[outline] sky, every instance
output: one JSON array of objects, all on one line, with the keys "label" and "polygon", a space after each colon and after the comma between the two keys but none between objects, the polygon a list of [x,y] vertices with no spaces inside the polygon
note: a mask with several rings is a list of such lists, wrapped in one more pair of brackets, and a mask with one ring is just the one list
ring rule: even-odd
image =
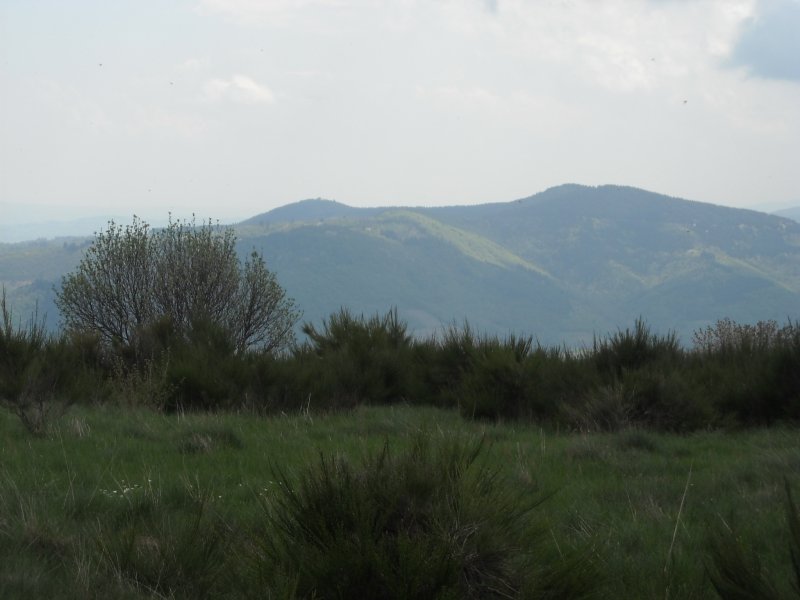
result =
[{"label": "sky", "polygon": [[664,194],[732,206],[776,209],[800,203],[800,0],[72,0],[1,0],[0,5],[0,226],[99,216],[125,218],[136,214],[157,224],[170,215],[233,222],[300,199],[322,197],[357,206],[469,204],[515,200],[563,183],[632,185]]}]

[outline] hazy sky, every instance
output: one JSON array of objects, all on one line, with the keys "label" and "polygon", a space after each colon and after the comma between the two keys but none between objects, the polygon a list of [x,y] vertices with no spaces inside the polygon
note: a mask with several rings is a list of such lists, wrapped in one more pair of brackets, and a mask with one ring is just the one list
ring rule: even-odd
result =
[{"label": "hazy sky", "polygon": [[773,208],[800,203],[800,0],[74,0],[1,0],[0,13],[0,218],[7,223],[102,214],[164,219],[168,211],[230,221],[301,199],[322,196],[358,206],[400,204],[460,204],[517,199],[561,183],[622,184],[719,204]]}]

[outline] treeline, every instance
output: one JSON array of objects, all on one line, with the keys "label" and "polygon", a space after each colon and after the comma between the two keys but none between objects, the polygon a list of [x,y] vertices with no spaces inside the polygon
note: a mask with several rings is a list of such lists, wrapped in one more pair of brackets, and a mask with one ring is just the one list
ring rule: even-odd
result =
[{"label": "treeline", "polygon": [[481,335],[465,323],[424,339],[413,338],[395,310],[369,317],[357,316],[344,309],[318,324],[303,325],[306,341],[280,353],[243,348],[224,329],[204,319],[179,328],[167,317],[136,330],[127,344],[107,344],[97,335],[73,331],[50,336],[34,315],[26,324],[14,319],[3,298],[0,334],[0,402],[17,413],[31,432],[42,431],[49,415],[74,402],[148,406],[160,411],[247,410],[262,413],[343,410],[366,404],[404,403],[457,409],[469,419],[522,420],[564,430],[593,431],[633,427],[682,432],[715,427],[766,425],[800,419],[800,326],[792,320],[781,326],[773,320],[745,326],[726,319],[695,333],[692,348],[684,348],[673,333],[655,334],[641,318],[630,328],[596,338],[591,347],[577,350],[542,346],[530,337]]}]

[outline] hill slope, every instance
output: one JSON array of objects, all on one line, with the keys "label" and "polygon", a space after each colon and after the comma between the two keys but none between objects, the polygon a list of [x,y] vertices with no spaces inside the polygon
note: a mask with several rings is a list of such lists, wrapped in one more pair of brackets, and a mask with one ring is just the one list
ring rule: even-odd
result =
[{"label": "hill slope", "polygon": [[772,214],[782,217],[791,219],[796,221],[800,221],[800,207],[792,207],[776,211]]},{"label": "hill slope", "polygon": [[[695,329],[724,316],[743,321],[794,316],[800,307],[800,228],[795,222],[761,213],[672,198],[628,187],[565,185],[513,202],[458,207],[340,210],[330,219],[318,210],[306,223],[278,221],[272,212],[250,220],[263,226],[242,228],[243,244],[255,244],[265,252],[289,289],[305,300],[306,316],[317,320],[341,303],[369,313],[395,303],[417,329],[443,320],[469,318],[476,326],[494,331],[526,331],[548,341],[590,341],[592,334],[626,326],[641,314],[659,329],[675,328],[686,339]],[[312,257],[302,244],[325,246]]]},{"label": "hill slope", "polygon": [[[800,223],[771,215],[672,198],[628,187],[563,185],[518,201],[474,206],[427,208],[354,208],[334,201],[310,200],[289,205],[256,216],[237,225],[240,251],[260,250],[282,284],[305,312],[305,319],[317,322],[343,305],[362,313],[383,312],[395,305],[414,330],[426,334],[448,323],[465,319],[480,330],[502,333],[511,331],[536,335],[542,342],[590,343],[594,332],[602,333],[630,325],[640,314],[659,330],[674,329],[687,341],[693,330],[726,316],[742,321],[794,318],[800,313]],[[0,278],[20,298],[40,296],[46,309],[48,294],[41,291],[80,257],[80,244],[67,253],[61,242],[37,242],[41,247],[20,244],[0,245]],[[48,261],[47,251],[60,255]]]}]

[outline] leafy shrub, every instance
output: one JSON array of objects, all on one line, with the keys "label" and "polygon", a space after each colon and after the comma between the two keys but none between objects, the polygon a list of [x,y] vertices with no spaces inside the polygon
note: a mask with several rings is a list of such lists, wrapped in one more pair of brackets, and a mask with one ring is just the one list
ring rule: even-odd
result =
[{"label": "leafy shrub", "polygon": [[548,422],[556,426],[562,425],[570,421],[563,416],[573,407],[581,405],[590,390],[596,389],[601,383],[595,364],[584,356],[563,348],[553,347],[549,348],[539,347],[531,355],[525,364],[526,374],[526,406],[523,414],[531,419]]},{"label": "leafy shrub", "polygon": [[482,336],[477,334],[466,321],[461,328],[452,325],[445,330],[441,339],[434,337],[417,344],[418,363],[427,401],[435,405],[459,407],[463,415],[475,418],[515,417],[523,409],[525,390],[524,363],[533,350],[533,338],[510,335],[504,339],[494,336]]},{"label": "leafy shrub", "polygon": [[631,427],[633,422],[631,415],[634,404],[630,389],[621,382],[614,382],[596,388],[587,393],[585,397],[578,402],[565,405],[562,410],[563,417],[569,427],[582,432],[603,431],[616,431]]},{"label": "leafy shrub", "polygon": [[433,447],[428,439],[418,437],[408,452],[397,457],[387,449],[367,457],[360,469],[339,458],[324,458],[294,480],[279,473],[280,485],[275,497],[264,505],[272,528],[263,534],[255,567],[265,585],[277,578],[293,581],[297,597],[313,598],[576,598],[589,596],[596,584],[592,565],[577,555],[553,556],[540,527],[533,523],[533,509],[541,502],[532,495],[507,484],[497,473],[477,464],[481,446],[448,440]]},{"label": "leafy shrub", "polygon": [[506,344],[501,344],[497,339],[493,343],[487,340],[480,344],[473,353],[467,373],[463,377],[459,390],[461,413],[472,418],[514,418],[519,416],[525,403],[526,388],[525,383],[524,359],[527,353],[514,347],[516,340],[511,340]]},{"label": "leafy shrub", "polygon": [[412,340],[407,331],[407,325],[399,319],[396,308],[383,316],[377,315],[367,318],[363,316],[355,317],[345,308],[323,320],[321,331],[308,322],[301,328],[310,340],[294,354],[296,359],[309,376],[306,386],[309,394],[318,401],[329,402],[335,406],[364,403],[392,403],[410,398],[415,390],[415,373]]},{"label": "leafy shrub", "polygon": [[146,359],[132,366],[127,366],[120,360],[115,362],[110,385],[110,397],[113,402],[126,407],[144,407],[160,411],[164,411],[171,402],[174,392],[169,383],[167,375],[168,361]]},{"label": "leafy shrub", "polygon": [[20,322],[15,324],[11,308],[7,305],[4,287],[0,295],[0,404],[15,413],[29,432],[36,435],[43,435],[52,416],[62,414],[81,390],[76,384],[80,377],[81,365],[76,362],[65,337],[54,339],[47,335],[44,323],[35,311],[25,326]]},{"label": "leafy shrub", "polygon": [[633,371],[655,362],[670,363],[680,357],[682,353],[677,336],[674,332],[670,332],[665,335],[660,335],[651,332],[649,326],[640,318],[635,321],[633,330],[627,329],[619,331],[608,337],[599,340],[594,338],[592,356],[599,371],[611,377],[621,378],[624,371]]},{"label": "leafy shrub", "polygon": [[632,401],[630,413],[631,424],[659,430],[672,431],[689,431],[700,428],[713,420],[713,412],[708,404],[696,396],[689,382],[681,370],[664,368],[650,367],[626,375],[624,386],[631,391],[630,397]]},{"label": "leafy shrub", "polygon": [[470,370],[472,361],[479,343],[479,338],[466,321],[462,328],[452,325],[445,329],[441,338],[434,335],[423,341],[418,342],[415,346],[416,361],[420,368],[420,374],[425,402],[441,407],[456,407],[460,405],[460,388],[464,377]]},{"label": "leafy shrub", "polygon": [[800,328],[797,324],[790,321],[785,326],[779,326],[775,320],[760,321],[755,324],[740,324],[733,321],[729,318],[725,318],[718,321],[712,326],[697,330],[693,334],[694,350],[705,354],[744,354],[749,355],[765,351],[777,347],[792,345],[800,334]]},{"label": "leafy shrub", "polygon": [[595,364],[563,348],[555,347],[548,348],[534,344],[532,338],[521,338],[511,335],[505,339],[493,338],[478,338],[471,348],[456,391],[462,415],[477,418],[493,418],[526,419],[558,425],[564,421],[564,414],[569,412],[569,408],[578,405],[589,389],[594,389],[599,383]]},{"label": "leafy shrub", "polygon": [[[241,398],[241,407],[254,412],[265,414],[284,412],[310,411],[312,398],[309,391],[309,382],[313,380],[313,367],[305,363],[313,362],[301,352],[299,356],[276,357],[271,355],[260,355],[253,357],[248,385]],[[322,410],[333,407],[328,401],[322,406],[316,403],[316,395],[314,395],[313,410]]]},{"label": "leafy shrub", "polygon": [[56,303],[69,330],[94,332],[107,345],[130,345],[140,330],[167,316],[178,334],[186,333],[196,319],[208,320],[224,331],[238,352],[256,348],[269,352],[282,350],[293,343],[293,327],[300,316],[259,253],[253,252],[242,264],[236,253],[236,237],[232,228],[223,229],[208,223],[170,221],[167,227],[152,231],[148,224],[135,217],[133,223],[123,228],[111,221],[106,231],[98,233],[75,271],[63,277],[61,289],[57,291]]},{"label": "leafy shrub", "polygon": [[761,322],[755,326],[739,325],[725,319],[703,333],[705,342],[697,346],[687,373],[697,390],[712,401],[718,413],[740,424],[769,424],[779,420],[800,420],[800,329],[793,322],[779,329],[774,322]]},{"label": "leafy shrub", "polygon": [[119,347],[114,372],[117,396],[126,399],[126,404],[139,404],[170,412],[178,410],[215,410],[240,406],[252,379],[253,363],[258,355],[253,353],[237,353],[234,343],[223,327],[208,319],[194,319],[187,330],[182,331],[174,326],[170,318],[164,317],[151,324],[140,328],[133,337],[130,344]]},{"label": "leafy shrub", "polygon": [[651,367],[625,373],[622,379],[588,392],[583,403],[571,407],[570,415],[578,429],[585,431],[614,431],[634,427],[670,431],[689,431],[703,427],[713,421],[714,413],[709,403],[696,396],[692,387],[680,370]]}]

